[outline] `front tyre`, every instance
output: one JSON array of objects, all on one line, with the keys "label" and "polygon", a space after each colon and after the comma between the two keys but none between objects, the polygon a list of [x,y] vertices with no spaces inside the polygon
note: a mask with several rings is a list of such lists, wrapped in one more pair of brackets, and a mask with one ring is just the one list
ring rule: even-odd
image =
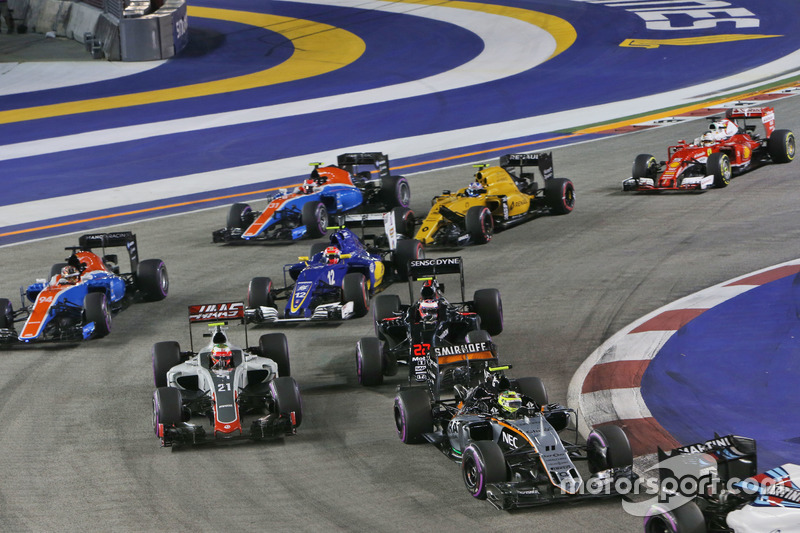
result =
[{"label": "front tyre", "polygon": [[633,457],[629,439],[621,427],[613,425],[606,425],[594,429],[589,435],[586,442],[587,450],[587,457],[590,473],[595,474],[613,468],[624,468],[632,465]]},{"label": "front tyre", "polygon": [[107,299],[105,293],[99,292],[93,292],[86,295],[84,299],[84,312],[86,323],[95,322],[94,337],[98,338],[103,337],[109,334],[111,329],[111,315],[107,303]]},{"label": "front tyre", "polygon": [[369,310],[369,297],[367,293],[365,276],[357,272],[352,272],[345,275],[342,282],[342,287],[343,303],[349,302],[353,302],[353,312],[355,317],[358,318],[365,316]]},{"label": "front tyre", "polygon": [[407,444],[413,444],[425,442],[423,434],[433,432],[433,418],[430,398],[426,389],[420,388],[412,388],[399,391],[395,398],[394,407],[394,414],[397,432],[401,441]]},{"label": "front tyre", "polygon": [[142,292],[145,299],[149,301],[159,301],[164,299],[168,295],[169,289],[169,279],[165,263],[159,259],[149,259],[140,262],[137,268],[137,289]]},{"label": "front tyre", "polygon": [[321,237],[327,233],[328,219],[328,213],[324,204],[320,202],[308,202],[303,206],[301,218],[302,223],[306,228],[306,233],[309,238],[317,238]]},{"label": "front tyre", "polygon": [[494,221],[488,208],[484,206],[473,206],[468,209],[465,218],[465,228],[468,235],[475,244],[487,244],[491,239],[494,232]]},{"label": "front tyre", "polygon": [[14,320],[14,316],[13,307],[9,299],[4,298],[0,298],[0,329],[9,329],[13,327]]},{"label": "front tyre", "polygon": [[503,312],[502,303],[499,291],[495,288],[477,290],[474,294],[474,307],[481,320],[481,328],[493,336],[498,335],[503,332]]},{"label": "front tyre", "polygon": [[563,215],[572,212],[575,206],[575,191],[573,183],[569,179],[563,178],[552,178],[545,181],[544,194],[545,200],[553,215]]},{"label": "front tyre", "polygon": [[718,188],[723,188],[729,185],[732,175],[732,169],[730,161],[727,155],[721,152],[716,152],[707,157],[706,170],[707,175],[713,175],[714,179],[714,186]]},{"label": "front tyre", "polygon": [[230,229],[238,229],[245,230],[251,225],[255,218],[254,214],[250,206],[244,203],[234,203],[229,209],[226,222],[226,227]]},{"label": "front tyre", "polygon": [[381,351],[380,342],[376,337],[364,337],[357,342],[356,349],[356,358],[358,383],[364,386],[377,386],[383,384],[383,359]]},{"label": "front tyre", "polygon": [[794,159],[796,151],[796,146],[795,137],[790,130],[781,129],[773,132],[768,139],[767,144],[768,153],[775,163],[789,163]]},{"label": "front tyre", "polygon": [[269,386],[272,397],[275,404],[275,410],[276,414],[288,416],[294,411],[295,417],[295,427],[300,427],[303,415],[302,402],[298,386],[294,378],[287,376],[282,376],[271,381]]},{"label": "front tyre", "polygon": [[426,257],[425,256],[424,250],[421,242],[415,239],[402,239],[397,242],[397,247],[394,252],[393,262],[398,277],[404,281],[408,279],[409,265],[410,261]]},{"label": "front tyre", "polygon": [[248,286],[247,299],[247,307],[252,309],[262,307],[275,307],[274,299],[272,291],[272,283],[270,277],[256,277],[252,278]]},{"label": "front tyre", "polygon": [[155,434],[160,437],[163,437],[159,433],[159,425],[166,427],[171,427],[181,423],[183,420],[182,397],[180,390],[172,387],[158,387],[154,393],[153,398],[153,423]]},{"label": "front tyre", "polygon": [[396,207],[408,208],[410,204],[410,187],[405,177],[401,176],[386,176],[381,179],[381,184],[380,199],[388,211]]},{"label": "front tyre", "polygon": [[655,157],[650,154],[639,154],[635,159],[632,168],[632,178],[637,179],[646,178],[656,180],[658,168],[658,163]]},{"label": "front tyre", "polygon": [[668,509],[659,505],[653,505],[648,511],[644,519],[644,529],[645,533],[707,533],[706,524],[704,516],[697,504],[692,500],[675,509]]},{"label": "front tyre", "polygon": [[486,488],[488,484],[508,481],[506,462],[502,451],[496,442],[488,440],[472,442],[465,450],[462,456],[462,475],[465,485],[472,496],[478,499],[486,499]]}]

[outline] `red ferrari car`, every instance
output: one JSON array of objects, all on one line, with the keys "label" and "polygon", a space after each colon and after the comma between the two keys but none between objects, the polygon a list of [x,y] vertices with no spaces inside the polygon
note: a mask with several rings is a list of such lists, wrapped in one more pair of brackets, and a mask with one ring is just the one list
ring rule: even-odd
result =
[{"label": "red ferrari car", "polygon": [[[623,191],[703,190],[714,187],[720,188],[728,185],[732,176],[740,174],[767,163],[789,163],[795,158],[795,135],[788,129],[775,129],[775,116],[773,107],[733,108],[727,110],[724,118],[713,117],[708,130],[690,144],[683,140],[668,149],[668,160],[659,162],[651,154],[640,154],[635,158],[631,177],[623,181]],[[763,136],[756,132],[757,125],[747,121],[759,117],[763,125]]]}]

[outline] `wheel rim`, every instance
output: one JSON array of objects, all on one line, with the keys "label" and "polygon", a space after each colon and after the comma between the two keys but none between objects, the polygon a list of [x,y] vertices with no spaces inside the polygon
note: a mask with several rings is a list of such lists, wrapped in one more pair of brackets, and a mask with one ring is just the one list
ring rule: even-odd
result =
[{"label": "wheel rim", "polygon": [[320,232],[324,233],[327,229],[328,223],[328,217],[327,212],[321,204],[318,208],[318,214],[319,228]]},{"label": "wheel rim", "polygon": [[482,473],[478,463],[471,455],[464,458],[464,479],[470,493],[474,495],[479,494],[482,488]]},{"label": "wheel rim", "polygon": [[169,284],[169,280],[167,271],[163,264],[160,267],[161,276],[160,277],[160,289],[163,295],[166,295],[168,292]]},{"label": "wheel rim", "polygon": [[410,203],[410,188],[406,182],[401,182],[400,186],[399,197],[400,203],[402,207],[408,207]]},{"label": "wheel rim", "polygon": [[570,209],[574,208],[575,198],[574,190],[570,187],[566,187],[566,190],[564,196],[564,201],[566,206]]},{"label": "wheel rim", "polygon": [[487,210],[483,210],[483,232],[488,240],[492,238],[493,232],[493,221],[490,212]]},{"label": "wheel rim", "polygon": [[796,144],[794,136],[788,136],[786,143],[786,151],[788,159],[792,160],[794,158],[796,149]]},{"label": "wheel rim", "polygon": [[395,408],[395,417],[396,429],[399,437],[402,441],[406,442],[406,426],[402,410],[396,405]]}]

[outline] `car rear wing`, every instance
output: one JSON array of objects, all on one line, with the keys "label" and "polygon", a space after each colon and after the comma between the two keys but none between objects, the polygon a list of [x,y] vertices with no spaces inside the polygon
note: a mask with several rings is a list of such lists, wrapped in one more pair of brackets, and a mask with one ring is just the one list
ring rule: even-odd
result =
[{"label": "car rear wing", "polygon": [[379,170],[379,177],[388,177],[390,174],[389,166],[390,167],[388,155],[378,152],[365,152],[363,153],[350,153],[340,154],[337,158],[337,166],[353,174],[356,166],[363,165],[371,165]]},{"label": "car rear wing", "polygon": [[192,330],[192,325],[200,323],[212,326],[226,326],[232,321],[237,321],[245,327],[245,346],[248,346],[247,337],[247,327],[245,315],[245,306],[243,301],[236,301],[234,302],[228,302],[192,305],[188,306],[188,313],[190,340],[191,351],[194,352]]},{"label": "car rear wing", "polygon": [[106,254],[106,248],[122,247],[126,248],[129,256],[131,268],[130,274],[135,274],[139,265],[138,247],[135,233],[128,231],[122,232],[85,234],[79,237],[78,246],[66,247],[65,249],[74,252],[78,250],[91,251],[98,248],[102,248],[102,259],[107,262],[112,262],[118,265],[118,257],[114,254]]},{"label": "car rear wing", "polygon": [[514,168],[524,169],[526,167],[534,166],[538,167],[542,175],[545,180],[550,179],[554,177],[554,169],[552,159],[552,152],[544,152],[540,153],[532,153],[506,154],[500,157],[500,166],[505,169]]},{"label": "car rear wing", "polygon": [[466,301],[465,294],[465,287],[463,267],[463,261],[461,257],[444,257],[446,258],[424,259],[417,259],[409,262],[408,276],[410,299],[412,303],[415,299],[413,282],[416,281],[432,279],[440,275],[451,274],[458,274],[460,278],[461,295],[462,301]]},{"label": "car rear wing", "polygon": [[661,488],[668,486],[665,482],[670,479],[672,483],[681,483],[684,477],[694,477],[698,482],[705,477],[711,482],[724,484],[731,480],[744,480],[757,474],[756,441],[752,438],[729,435],[720,437],[716,432],[713,439],[680,447],[667,452],[658,447],[659,473]]},{"label": "car rear wing", "polygon": [[[369,227],[372,228],[383,227],[385,236],[390,250],[396,250],[399,236],[392,211],[384,213],[375,213],[347,214],[339,216],[339,225],[349,228],[361,228],[361,236],[362,240],[369,240],[376,242],[380,240],[381,235],[370,234],[366,234],[364,230]],[[334,226],[327,229],[339,229]]]},{"label": "car rear wing", "polygon": [[[775,120],[774,107],[733,107],[726,110],[725,117],[730,120],[736,121],[739,127],[751,133],[756,127],[747,125],[747,119],[760,117],[765,129],[766,137],[769,137],[775,129]],[[735,119],[741,119],[741,123],[738,121]]]}]

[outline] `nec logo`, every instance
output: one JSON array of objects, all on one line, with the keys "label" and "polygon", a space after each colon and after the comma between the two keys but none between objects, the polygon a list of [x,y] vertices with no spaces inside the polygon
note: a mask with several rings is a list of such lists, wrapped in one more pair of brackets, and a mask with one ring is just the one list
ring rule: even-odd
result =
[{"label": "nec logo", "polygon": [[501,438],[503,442],[509,445],[514,448],[520,447],[517,443],[517,437],[510,433],[505,431],[501,432]]}]

